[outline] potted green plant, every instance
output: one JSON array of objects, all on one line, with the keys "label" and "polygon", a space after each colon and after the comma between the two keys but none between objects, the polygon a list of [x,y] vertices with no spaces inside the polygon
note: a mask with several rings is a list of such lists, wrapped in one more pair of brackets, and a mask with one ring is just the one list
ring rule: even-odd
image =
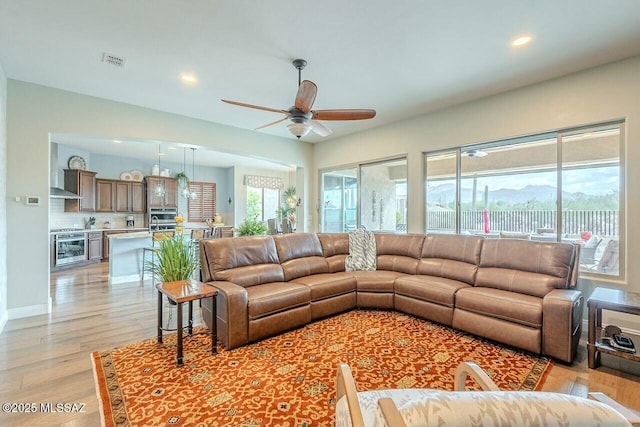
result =
[{"label": "potted green plant", "polygon": [[180,188],[186,188],[190,181],[187,175],[183,172],[180,172],[176,173],[175,177]]},{"label": "potted green plant", "polygon": [[237,229],[238,236],[266,235],[267,231],[267,227],[262,221],[258,221],[257,218],[247,218],[243,221]]},{"label": "potted green plant", "polygon": [[163,282],[172,282],[176,281],[189,280],[192,276],[194,272],[200,265],[196,250],[192,242],[184,237],[181,232],[174,237],[167,236],[159,241],[154,254],[154,259],[148,263],[149,270]]}]

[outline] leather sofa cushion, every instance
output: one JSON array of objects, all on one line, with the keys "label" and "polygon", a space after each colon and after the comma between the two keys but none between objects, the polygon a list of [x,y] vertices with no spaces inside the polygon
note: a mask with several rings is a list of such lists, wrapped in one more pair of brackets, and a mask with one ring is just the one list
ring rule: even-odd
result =
[{"label": "leather sofa cushion", "polygon": [[479,268],[476,277],[476,286],[487,287],[510,290],[536,296],[542,296],[556,288],[568,288],[571,284],[571,270],[575,262],[576,250],[573,244],[559,243],[539,242],[509,239],[491,239],[484,242],[482,248]]},{"label": "leather sofa cushion", "polygon": [[317,301],[325,298],[344,294],[350,292],[355,292],[356,288],[356,279],[350,272],[344,273],[316,274],[296,279],[292,282],[303,284],[309,287],[311,294],[311,301]]},{"label": "leather sofa cushion", "polygon": [[328,264],[324,257],[320,256],[311,256],[296,259],[292,259],[282,263],[281,265],[284,273],[284,281],[290,281],[297,278],[312,275],[325,273],[329,272]]},{"label": "leather sofa cushion", "polygon": [[454,307],[455,293],[460,289],[467,288],[471,285],[462,282],[440,277],[420,275],[397,278],[395,282],[395,294],[402,295],[447,306],[448,307]]},{"label": "leather sofa cushion", "polygon": [[348,233],[319,233],[318,237],[322,246],[323,254],[328,264],[329,272],[345,272],[345,263],[346,257],[349,253],[349,246]]},{"label": "leather sofa cushion", "polygon": [[310,291],[307,286],[300,284],[288,282],[273,282],[247,288],[248,302],[248,315],[250,320],[256,319],[285,310],[289,310],[306,304],[310,304]]},{"label": "leather sofa cushion", "polygon": [[477,273],[475,286],[500,289],[538,297],[542,298],[550,292],[557,288],[564,288],[565,279],[557,278],[552,276],[524,271],[510,269],[496,268],[479,268]]},{"label": "leather sofa cushion", "polygon": [[357,282],[357,292],[384,292],[393,293],[395,280],[399,277],[404,277],[408,275],[399,272],[380,270],[374,271],[350,271],[349,273],[355,277]]},{"label": "leather sofa cushion", "polygon": [[484,238],[473,236],[438,234],[430,234],[425,237],[425,242],[422,249],[421,258],[434,258],[452,260],[463,262],[475,265],[479,264],[481,250]]},{"label": "leather sofa cushion", "polygon": [[[278,265],[280,261],[278,257],[276,247],[272,236],[249,236],[244,237],[217,239],[206,239],[201,241],[201,251],[203,255],[203,262],[207,263],[206,269],[212,277],[216,272],[246,266],[251,266],[261,264],[274,264]],[[208,276],[205,280],[210,279]]]},{"label": "leather sofa cushion", "polygon": [[243,287],[248,287],[276,281],[276,282],[285,280],[282,268],[279,264],[259,264],[255,265],[245,266],[216,272],[214,276],[217,281],[228,281]]},{"label": "leather sofa cushion", "polygon": [[377,270],[385,270],[405,273],[408,274],[416,274],[418,264],[419,260],[409,257],[405,256],[393,255],[379,255],[377,258]]},{"label": "leather sofa cushion", "polygon": [[397,255],[416,259],[420,259],[424,240],[424,235],[408,234],[375,233],[376,245],[376,252],[379,259],[381,255]]},{"label": "leather sofa cushion", "polygon": [[469,284],[473,284],[476,276],[477,266],[479,262],[483,239],[479,237],[472,236],[450,235],[427,235],[422,250],[422,258],[418,264],[417,270],[417,274],[441,277],[465,282]]},{"label": "leather sofa cushion", "polygon": [[417,274],[440,277],[464,282],[468,284],[473,284],[477,271],[477,265],[454,260],[438,258],[424,258],[419,261],[417,268]]},{"label": "leather sofa cushion", "polygon": [[349,244],[348,233],[318,233],[317,235],[320,241],[322,248],[324,257],[329,257],[342,254],[346,256],[349,252]]},{"label": "leather sofa cushion", "polygon": [[346,260],[347,254],[339,254],[326,258],[328,269],[330,273],[341,272],[346,272]]},{"label": "leather sofa cushion", "polygon": [[455,308],[469,311],[490,317],[497,318],[535,328],[541,328],[542,324],[542,298],[497,289],[477,287],[462,288],[455,294]]},{"label": "leather sofa cushion", "polygon": [[308,233],[287,233],[289,234],[278,235],[273,237],[274,242],[276,247],[279,259],[281,263],[294,259],[306,257],[319,257],[323,256],[323,251],[318,237],[316,234]]}]

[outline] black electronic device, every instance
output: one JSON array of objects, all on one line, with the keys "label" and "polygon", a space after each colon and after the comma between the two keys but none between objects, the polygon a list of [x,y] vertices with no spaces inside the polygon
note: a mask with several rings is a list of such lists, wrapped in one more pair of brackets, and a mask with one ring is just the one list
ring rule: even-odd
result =
[{"label": "black electronic device", "polygon": [[624,335],[620,334],[613,334],[613,339],[611,345],[615,348],[622,351],[633,353],[635,353],[635,347],[633,341],[628,337]]}]

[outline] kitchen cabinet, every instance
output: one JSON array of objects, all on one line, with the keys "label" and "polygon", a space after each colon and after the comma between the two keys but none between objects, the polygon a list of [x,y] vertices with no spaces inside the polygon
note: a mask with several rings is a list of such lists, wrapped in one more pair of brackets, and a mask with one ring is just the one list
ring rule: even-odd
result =
[{"label": "kitchen cabinet", "polygon": [[103,237],[102,238],[102,259],[108,259],[109,257],[109,240],[108,236],[116,234],[127,233],[127,231],[106,231],[102,233]]},{"label": "kitchen cabinet", "polygon": [[102,258],[103,242],[103,233],[99,231],[94,232],[88,232],[88,260],[99,260]]},{"label": "kitchen cabinet", "polygon": [[103,212],[145,213],[145,195],[143,182],[136,182],[119,180],[103,179],[96,179],[96,211]]},{"label": "kitchen cabinet", "polygon": [[114,184],[115,184],[114,180],[102,179],[96,179],[96,212],[114,212],[115,203]]},{"label": "kitchen cabinet", "polygon": [[82,199],[65,199],[65,212],[95,212],[95,190],[96,172],[74,169],[64,169],[64,189],[79,195]]},{"label": "kitchen cabinet", "polygon": [[[147,209],[158,208],[170,208],[177,209],[178,205],[178,186],[177,179],[169,177],[149,176],[145,178],[147,185]],[[160,185],[164,185],[165,192],[163,196],[156,196],[156,188]]]},{"label": "kitchen cabinet", "polygon": [[145,186],[144,182],[131,182],[131,206],[130,213],[146,213],[146,197]]}]

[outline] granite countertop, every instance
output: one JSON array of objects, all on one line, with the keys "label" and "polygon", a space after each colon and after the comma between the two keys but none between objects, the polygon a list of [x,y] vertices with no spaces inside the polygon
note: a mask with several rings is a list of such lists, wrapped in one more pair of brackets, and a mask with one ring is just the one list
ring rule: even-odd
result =
[{"label": "granite countertop", "polygon": [[99,232],[122,231],[137,232],[144,231],[148,231],[148,227],[123,227],[119,228],[102,228],[86,229],[82,229],[66,231],[51,231],[50,234],[54,235],[64,233],[64,234],[71,233],[78,233]]}]

